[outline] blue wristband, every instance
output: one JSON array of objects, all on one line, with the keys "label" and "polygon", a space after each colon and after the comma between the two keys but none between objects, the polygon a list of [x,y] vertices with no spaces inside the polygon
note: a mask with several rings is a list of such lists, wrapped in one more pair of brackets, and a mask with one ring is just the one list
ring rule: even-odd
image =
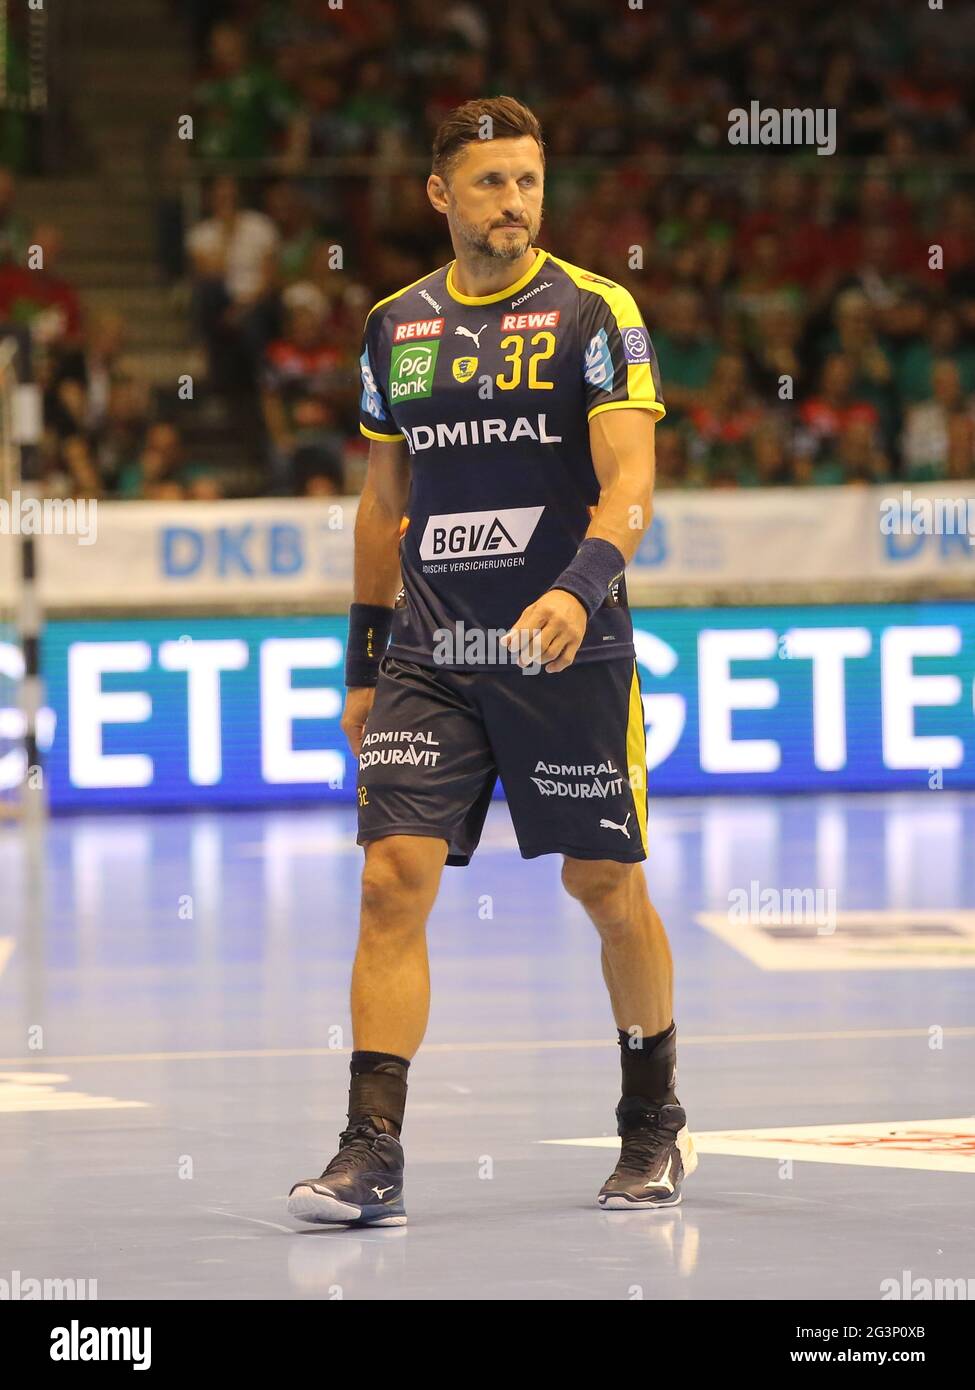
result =
[{"label": "blue wristband", "polygon": [[582,604],[590,619],[606,598],[610,584],[624,572],[626,563],[622,554],[614,544],[601,538],[587,538],[582,543],[572,561],[550,587],[571,593]]},{"label": "blue wristband", "polygon": [[394,610],[383,606],[358,603],[353,603],[350,608],[345,671],[345,683],[347,687],[374,687],[377,683],[380,663],[385,652],[391,630]]}]

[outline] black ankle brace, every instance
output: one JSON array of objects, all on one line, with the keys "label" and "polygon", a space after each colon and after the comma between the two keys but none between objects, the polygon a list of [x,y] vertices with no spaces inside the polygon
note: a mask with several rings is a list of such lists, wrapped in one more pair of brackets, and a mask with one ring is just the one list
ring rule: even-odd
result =
[{"label": "black ankle brace", "polygon": [[348,1116],[350,1124],[369,1118],[386,1120],[395,1126],[397,1138],[403,1127],[407,1089],[407,1074],[410,1063],[407,1059],[383,1052],[353,1051],[351,1059],[351,1075]]},{"label": "black ankle brace", "polygon": [[624,1030],[618,1030],[621,1053],[622,1079],[622,1099],[636,1097],[658,1106],[676,1103],[676,1025],[672,1022],[668,1029],[652,1037],[635,1036]]}]

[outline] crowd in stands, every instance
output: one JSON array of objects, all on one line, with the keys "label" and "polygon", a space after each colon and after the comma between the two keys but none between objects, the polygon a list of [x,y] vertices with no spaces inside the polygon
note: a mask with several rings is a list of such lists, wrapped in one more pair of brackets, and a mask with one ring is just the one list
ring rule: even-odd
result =
[{"label": "crowd in stands", "polygon": [[[363,446],[356,428],[360,334],[369,305],[452,258],[444,222],[427,206],[423,174],[433,132],[445,112],[470,97],[510,92],[535,109],[547,137],[546,215],[538,244],[629,287],[651,328],[669,414],[657,431],[659,486],[736,487],[965,479],[975,476],[975,90],[966,79],[975,45],[975,11],[947,13],[880,0],[844,7],[797,0],[788,7],[756,0],[715,0],[608,7],[593,0],[535,0],[531,6],[458,0],[377,0],[335,8],[318,0],[168,0],[187,25],[199,58],[189,183],[204,189],[201,215],[185,225],[163,263],[189,285],[189,312],[206,353],[210,388],[230,403],[249,439],[261,438],[265,491],[325,495],[346,489]],[[108,496],[219,496],[220,486],[202,461],[189,461],[174,416],[155,420],[144,387],[125,370],[121,321],[80,315],[76,296],[58,280],[56,229],[33,229],[53,247],[45,282],[23,286],[16,251],[26,234],[5,175],[0,182],[0,319],[27,294],[47,345],[48,432],[63,486]],[[837,152],[729,146],[728,111],[755,100],[765,107],[835,107]]]}]

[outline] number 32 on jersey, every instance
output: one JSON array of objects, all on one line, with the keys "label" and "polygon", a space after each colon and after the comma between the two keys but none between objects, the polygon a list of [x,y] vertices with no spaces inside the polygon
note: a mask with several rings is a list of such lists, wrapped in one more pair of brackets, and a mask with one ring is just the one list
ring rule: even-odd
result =
[{"label": "number 32 on jersey", "polygon": [[[539,366],[554,355],[557,340],[552,332],[546,330],[535,333],[529,340],[523,333],[511,333],[501,339],[500,346],[502,350],[508,349],[504,354],[503,360],[509,364],[509,370],[496,376],[496,384],[499,390],[513,390],[520,387],[527,356],[527,385],[529,389],[548,390],[554,387],[554,381],[539,378]],[[530,350],[526,355],[526,342]]]}]

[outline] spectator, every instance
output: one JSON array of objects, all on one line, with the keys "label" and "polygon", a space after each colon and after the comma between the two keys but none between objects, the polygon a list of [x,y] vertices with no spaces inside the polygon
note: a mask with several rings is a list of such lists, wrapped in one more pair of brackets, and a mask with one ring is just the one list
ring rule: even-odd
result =
[{"label": "spectator", "polygon": [[740,355],[726,354],[717,359],[708,389],[689,413],[693,432],[692,452],[705,463],[713,485],[734,486],[747,462],[752,436],[761,420],[761,410],[753,397],[747,381],[746,363]]},{"label": "spectator", "polygon": [[897,365],[896,379],[901,398],[907,405],[929,399],[933,390],[933,369],[935,362],[947,358],[954,362],[958,370],[964,395],[975,393],[975,347],[963,341],[958,316],[950,307],[941,307],[927,317],[923,336],[918,336],[903,349]]},{"label": "spectator", "polygon": [[277,284],[283,286],[308,279],[312,271],[318,235],[309,204],[302,191],[294,183],[280,179],[268,187],[264,196],[264,210],[274,225],[278,236],[276,251],[275,272]]},{"label": "spectator", "polygon": [[273,221],[264,213],[241,208],[237,180],[225,176],[215,179],[211,191],[211,216],[193,227],[187,235],[187,249],[195,272],[194,301],[197,321],[208,351],[210,381],[218,390],[230,392],[244,390],[253,382],[263,348],[274,328],[276,319],[275,262],[281,240]]},{"label": "spectator", "polygon": [[739,480],[742,486],[771,487],[787,485],[792,481],[791,457],[786,434],[779,423],[771,420],[765,420],[756,430],[753,437],[752,452],[753,458],[742,471]]},{"label": "spectator", "polygon": [[27,324],[36,343],[48,345],[77,342],[81,327],[81,307],[77,291],[56,271],[63,246],[60,230],[52,224],[38,222],[30,232],[29,260],[20,263],[8,262],[0,266],[0,320]]},{"label": "spectator", "polygon": [[865,294],[856,289],[847,289],[838,296],[834,309],[835,333],[831,340],[831,348],[841,353],[855,370],[853,392],[860,398],[873,404],[877,412],[880,429],[884,440],[893,441],[897,425],[897,400],[894,385],[894,366],[892,357],[876,330],[876,315]]},{"label": "spectator", "polygon": [[889,481],[891,473],[889,460],[878,444],[876,431],[867,419],[852,419],[842,430],[839,441],[839,458],[843,475],[841,481],[847,484],[878,484]]},{"label": "spectator", "polygon": [[211,72],[196,90],[196,150],[201,157],[212,159],[259,159],[272,152],[274,142],[288,124],[294,108],[295,97],[280,80],[262,65],[251,60],[244,33],[234,25],[222,23],[214,27],[210,39]]},{"label": "spectator", "polygon": [[800,466],[793,472],[797,481],[808,481],[817,485],[836,484],[844,482],[844,468],[840,453],[840,436],[854,423],[866,424],[873,432],[879,428],[879,413],[872,403],[854,396],[855,367],[848,359],[837,352],[828,357],[822,371],[820,392],[802,404],[799,410],[799,428],[795,445]]},{"label": "spectator", "polygon": [[704,319],[701,296],[693,290],[681,289],[673,292],[664,303],[663,328],[654,333],[654,341],[659,360],[665,364],[668,411],[674,419],[691,409],[712,377],[720,350]]},{"label": "spectator", "polygon": [[932,398],[908,407],[903,438],[904,473],[911,481],[931,481],[946,478],[948,467],[949,443],[949,429],[952,419],[964,411],[964,399],[960,374],[957,364],[950,359],[943,359],[935,364],[932,373]]},{"label": "spectator", "polygon": [[759,314],[749,360],[751,375],[762,399],[769,403],[795,400],[806,385],[808,355],[802,349],[803,319],[795,306],[787,302],[777,301],[769,305]]},{"label": "spectator", "polygon": [[106,418],[112,385],[119,377],[130,374],[123,364],[122,357],[126,328],[124,318],[117,312],[103,311],[92,316],[80,343],[60,355],[54,367],[51,386],[52,410],[65,412],[70,433],[99,430]]},{"label": "spectator", "polygon": [[324,338],[325,301],[314,286],[295,286],[290,293],[286,336],[270,345],[266,353],[262,398],[265,422],[271,448],[270,467],[273,492],[292,491],[296,482],[304,491],[309,477],[330,479],[338,493],[342,486],[342,434],[336,427],[338,416],[336,405],[344,388],[348,365],[340,352]]},{"label": "spectator", "polygon": [[104,419],[99,427],[87,436],[87,442],[106,492],[116,491],[123,476],[138,456],[148,427],[149,411],[148,391],[144,382],[134,377],[118,376],[112,381]]},{"label": "spectator", "polygon": [[117,494],[121,499],[140,500],[215,500],[224,494],[219,482],[209,470],[188,463],[182,434],[175,423],[160,421],[148,426],[141,446],[119,476]]}]

